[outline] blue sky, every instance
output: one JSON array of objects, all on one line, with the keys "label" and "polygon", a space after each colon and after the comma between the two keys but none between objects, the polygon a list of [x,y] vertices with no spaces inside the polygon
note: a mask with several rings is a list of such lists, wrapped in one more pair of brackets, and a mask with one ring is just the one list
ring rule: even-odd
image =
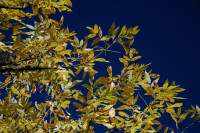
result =
[{"label": "blue sky", "polygon": [[[113,21],[115,21],[118,26],[122,26],[125,24],[128,26],[134,26],[138,25],[141,30],[135,39],[134,46],[143,57],[140,59],[140,63],[152,63],[148,70],[153,69],[152,73],[157,73],[161,75],[159,83],[162,84],[168,78],[170,82],[175,81],[179,85],[187,90],[180,95],[183,97],[187,97],[188,99],[184,101],[186,108],[189,108],[191,104],[200,106],[199,94],[200,90],[199,84],[200,82],[200,70],[199,72],[200,64],[199,60],[200,54],[200,15],[200,1],[196,0],[124,0],[83,0],[72,1],[73,4],[72,13],[65,13],[65,17],[64,26],[68,26],[70,30],[75,30],[80,38],[85,36],[90,32],[84,27],[98,24],[106,34]],[[107,59],[111,60],[111,65],[114,65],[113,69],[114,73],[118,74],[121,68],[120,65],[115,65],[117,58],[122,55],[112,53],[107,55]],[[188,130],[190,132],[197,132],[199,125],[197,124]],[[120,51],[120,47],[115,48],[115,50]],[[105,65],[100,67],[105,68]],[[182,129],[185,123],[183,123]],[[101,132],[103,131],[97,130]]]}]

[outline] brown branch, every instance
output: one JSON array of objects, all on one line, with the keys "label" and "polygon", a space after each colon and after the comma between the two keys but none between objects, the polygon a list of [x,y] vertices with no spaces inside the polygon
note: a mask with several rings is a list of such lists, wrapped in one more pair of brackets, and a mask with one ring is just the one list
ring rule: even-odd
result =
[{"label": "brown branch", "polygon": [[65,68],[70,68],[79,66],[84,65],[84,64],[89,62],[94,59],[98,57],[105,52],[112,46],[116,43],[115,41],[105,49],[95,56],[89,60],[85,62],[78,64],[70,66],[68,66],[68,67],[63,65],[60,67]]},{"label": "brown branch", "polygon": [[50,49],[46,51],[40,55],[38,55],[34,57],[25,58],[25,59],[18,61],[6,63],[2,63],[1,62],[0,67],[10,65],[16,64],[21,62],[30,60],[35,59],[39,57],[41,57],[41,58],[46,54],[50,52],[53,48]]},{"label": "brown branch", "polygon": [[47,69],[51,70],[55,69],[59,69],[60,68],[56,68],[44,67],[38,67],[24,66],[26,67],[16,68],[0,68],[0,72],[3,72],[1,73],[6,72],[13,72],[26,71],[30,71],[43,70],[49,70]]},{"label": "brown branch", "polygon": [[88,126],[86,133],[88,133],[91,123],[92,120],[90,120]]},{"label": "brown branch", "polygon": [[117,128],[113,130],[107,133],[112,133],[122,130],[124,128]]},{"label": "brown branch", "polygon": [[24,9],[31,8],[33,6],[20,7],[9,7],[1,5],[0,6],[0,10],[1,8],[10,9],[21,9],[19,10]]}]

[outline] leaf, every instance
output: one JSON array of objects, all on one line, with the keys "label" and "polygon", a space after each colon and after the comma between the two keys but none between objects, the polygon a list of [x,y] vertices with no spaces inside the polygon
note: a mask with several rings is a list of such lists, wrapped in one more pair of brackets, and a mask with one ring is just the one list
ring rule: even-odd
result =
[{"label": "leaf", "polygon": [[32,104],[32,102],[28,102],[25,106],[24,108],[27,109],[29,109],[27,108],[31,109],[31,108],[29,108]]},{"label": "leaf", "polygon": [[158,132],[160,129],[161,131],[162,125],[159,125],[159,126],[156,131]]},{"label": "leaf", "polygon": [[164,133],[167,133],[168,129],[168,127],[166,127],[164,131]]},{"label": "leaf", "polygon": [[118,33],[120,26],[118,27],[113,31],[112,36],[113,40],[115,38],[117,33]]},{"label": "leaf", "polygon": [[130,48],[132,49],[129,51],[129,57],[132,58],[133,58],[134,53],[134,49]]},{"label": "leaf", "polygon": [[96,23],[94,26],[94,32],[96,35],[99,31],[99,29]]},{"label": "leaf", "polygon": [[108,61],[103,58],[97,58],[95,59],[94,60],[94,61],[105,62],[110,62]]},{"label": "leaf", "polygon": [[18,92],[18,88],[17,90],[13,85],[11,88],[11,89],[14,94],[21,95],[19,91]]},{"label": "leaf", "polygon": [[146,81],[150,84],[151,83],[151,79],[149,75],[146,71],[145,69],[145,77]]},{"label": "leaf", "polygon": [[196,105],[196,110],[198,114],[200,114],[200,110],[199,106]]},{"label": "leaf", "polygon": [[89,90],[87,94],[87,100],[88,100],[92,97],[93,93],[93,91]]},{"label": "leaf", "polygon": [[86,37],[88,37],[88,39],[93,38],[97,35],[95,34],[90,34]]},{"label": "leaf", "polygon": [[103,123],[103,125],[107,127],[109,129],[111,129],[115,127],[115,126],[112,125],[108,123]]},{"label": "leaf", "polygon": [[82,109],[84,107],[82,105],[76,102],[73,102],[73,105],[79,109]]},{"label": "leaf", "polygon": [[143,56],[137,56],[133,58],[132,57],[131,61],[134,61],[139,59]]},{"label": "leaf", "polygon": [[68,105],[72,102],[69,100],[65,100],[65,101],[61,103],[61,107],[66,108],[70,106]]},{"label": "leaf", "polygon": [[197,114],[194,119],[194,121],[196,121],[200,119],[200,114]]},{"label": "leaf", "polygon": [[91,45],[92,46],[98,43],[101,39],[102,38],[98,37],[94,39]]},{"label": "leaf", "polygon": [[108,32],[108,33],[110,36],[113,32],[115,28],[115,22],[113,22]]},{"label": "leaf", "polygon": [[118,37],[122,37],[124,34],[125,36],[127,29],[125,24],[122,28],[120,33]]},{"label": "leaf", "polygon": [[130,107],[126,105],[121,105],[123,106],[118,107],[118,110],[130,109]]},{"label": "leaf", "polygon": [[129,115],[127,113],[120,111],[118,113],[120,116],[129,118]]},{"label": "leaf", "polygon": [[34,27],[32,25],[26,24],[26,28],[27,27],[32,30],[34,30]]},{"label": "leaf", "polygon": [[74,40],[75,44],[78,44],[79,46],[79,39],[75,36],[74,35]]},{"label": "leaf", "polygon": [[41,14],[38,14],[39,19],[42,23],[43,22],[43,18]]},{"label": "leaf", "polygon": [[39,11],[38,6],[37,4],[33,4],[32,7],[33,14],[36,15],[38,14],[38,9]]},{"label": "leaf", "polygon": [[115,109],[113,108],[111,108],[109,112],[110,117],[115,117]]},{"label": "leaf", "polygon": [[108,66],[107,70],[110,77],[112,77],[112,66]]},{"label": "leaf", "polygon": [[4,82],[6,84],[11,80],[12,76],[10,76],[12,75],[8,76]]},{"label": "leaf", "polygon": [[122,58],[118,58],[120,59],[118,60],[124,64],[124,66],[128,66],[128,61]]},{"label": "leaf", "polygon": [[62,51],[64,49],[63,45],[58,45],[55,49],[55,51]]},{"label": "leaf", "polygon": [[169,84],[168,79],[167,79],[164,84],[163,87],[164,90],[167,89],[168,85]]}]

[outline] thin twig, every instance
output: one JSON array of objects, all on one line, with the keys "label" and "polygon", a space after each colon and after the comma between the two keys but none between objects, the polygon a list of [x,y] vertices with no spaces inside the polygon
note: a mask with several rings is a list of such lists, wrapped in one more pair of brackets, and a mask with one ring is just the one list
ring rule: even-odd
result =
[{"label": "thin twig", "polygon": [[[188,128],[189,128],[194,124],[196,123],[194,122],[191,123],[191,124],[184,129],[181,133],[182,133],[186,132]],[[198,122],[199,122],[199,121],[198,120]]]},{"label": "thin twig", "polygon": [[139,92],[138,93],[139,95],[146,105],[148,108],[148,105],[144,98],[143,98]]},{"label": "thin twig", "polygon": [[86,133],[88,133],[91,123],[91,121],[90,119],[88,126]]}]

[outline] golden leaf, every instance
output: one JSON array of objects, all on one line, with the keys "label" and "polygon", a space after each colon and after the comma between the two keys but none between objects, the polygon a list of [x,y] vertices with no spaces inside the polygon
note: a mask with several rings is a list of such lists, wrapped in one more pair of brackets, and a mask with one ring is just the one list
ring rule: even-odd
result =
[{"label": "golden leaf", "polygon": [[98,37],[94,39],[91,45],[92,46],[98,43],[101,39],[102,38]]},{"label": "golden leaf", "polygon": [[12,75],[8,76],[4,82],[6,84],[11,80],[12,76],[10,76]]},{"label": "golden leaf", "polygon": [[129,115],[126,113],[121,111],[117,113],[120,115],[120,116],[129,118]]},{"label": "golden leaf", "polygon": [[128,66],[128,61],[122,58],[118,58],[120,59],[118,60],[124,64],[124,66]]},{"label": "golden leaf", "polygon": [[143,56],[137,56],[133,58],[132,57],[131,61],[134,61],[139,59]]},{"label": "golden leaf", "polygon": [[115,109],[113,108],[111,108],[109,112],[110,117],[115,117]]}]

